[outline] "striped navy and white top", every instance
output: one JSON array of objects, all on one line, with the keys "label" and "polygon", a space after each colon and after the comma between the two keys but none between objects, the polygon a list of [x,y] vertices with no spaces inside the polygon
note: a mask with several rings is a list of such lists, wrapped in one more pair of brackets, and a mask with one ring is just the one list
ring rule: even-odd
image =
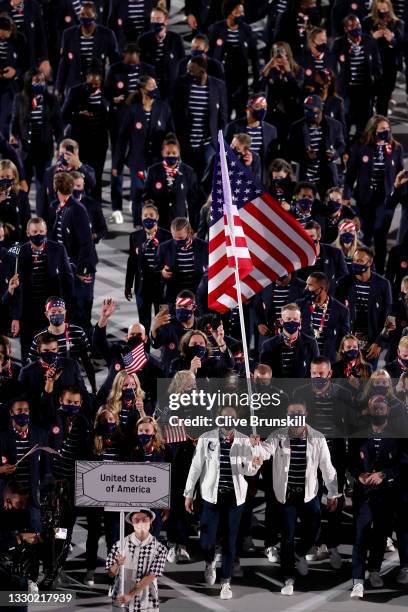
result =
[{"label": "striped navy and white top", "polygon": [[[30,488],[31,477],[30,462],[30,458],[28,458],[23,461],[19,463],[13,476],[22,487],[26,489]],[[20,436],[18,432],[14,429],[15,436],[16,450],[17,462],[31,449],[34,444],[30,440],[29,434],[25,438]]]},{"label": "striped navy and white top", "polygon": [[58,455],[53,455],[53,474],[58,479],[66,478],[69,479],[73,479],[75,475],[75,461],[78,460],[81,454],[80,443],[80,424],[74,419],[71,431],[67,433],[63,441],[60,451]]},{"label": "striped navy and white top", "polygon": [[153,271],[156,266],[156,257],[158,246],[154,242],[154,240],[148,239],[144,242],[142,249],[142,253],[143,257],[142,264],[145,271]]},{"label": "striped navy and white top", "polygon": [[128,8],[128,18],[132,23],[134,30],[138,32],[142,32],[144,28],[144,20],[145,4],[144,0],[127,0]]},{"label": "striped navy and white top", "polygon": [[354,324],[354,332],[358,332],[366,336],[368,335],[368,303],[370,291],[370,281],[363,282],[357,279],[355,280],[356,296],[356,316]]},{"label": "striped navy and white top", "polygon": [[139,80],[140,72],[140,65],[136,64],[137,65],[129,65],[128,68],[128,87],[129,91],[132,91],[136,89],[137,84]]},{"label": "striped navy and white top", "polygon": [[46,250],[44,249],[41,251],[32,251],[32,296],[34,301],[41,301],[46,299],[49,293],[48,286],[48,256]]},{"label": "striped navy and white top", "polygon": [[282,345],[282,351],[281,355],[282,363],[282,373],[286,376],[291,376],[293,371],[295,351],[295,342],[290,346],[284,342]]},{"label": "striped navy and white top", "polygon": [[384,189],[385,165],[385,145],[377,145],[373,160],[373,172],[370,187],[377,190],[380,189]]},{"label": "striped navy and white top", "polygon": [[314,400],[313,420],[315,428],[326,436],[333,435],[333,426],[334,406],[332,397],[327,395],[328,396],[316,396]]},{"label": "striped navy and white top", "polygon": [[365,54],[363,45],[355,44],[353,43],[351,46],[350,59],[350,84],[355,85],[362,85],[367,81],[366,77]]},{"label": "striped navy and white top", "polygon": [[80,51],[82,63],[85,68],[88,68],[91,63],[93,58],[94,48],[94,42],[95,40],[93,35],[89,36],[84,36],[81,32],[80,41]]},{"label": "striped navy and white top", "polygon": [[[69,357],[73,359],[77,359],[85,353],[90,353],[90,348],[88,339],[82,327],[68,323],[67,330],[67,334],[65,331],[59,334],[54,334],[58,340],[58,355],[61,357]],[[28,355],[28,361],[34,361],[38,359],[37,344],[37,340],[40,335],[48,331],[47,327],[34,336]],[[68,333],[69,347],[69,356],[67,353],[67,335]]]},{"label": "striped navy and white top", "polygon": [[312,218],[311,214],[303,215],[302,213],[297,206],[294,209],[294,215],[296,220],[303,226],[309,221],[313,219]]},{"label": "striped navy and white top", "polygon": [[0,64],[5,67],[8,57],[8,53],[9,43],[7,39],[4,39],[0,40]]},{"label": "striped navy and white top", "polygon": [[323,54],[318,57],[313,55],[312,57],[315,71],[323,70],[325,67],[325,61],[324,63],[325,58],[324,54]]},{"label": "striped navy and white top", "polygon": [[28,142],[31,144],[40,140],[42,131],[44,106],[43,105],[43,95],[34,97],[35,105],[31,109],[29,123],[29,133]]},{"label": "striped navy and white top", "polygon": [[117,443],[117,441],[113,441],[109,444],[106,444],[106,441],[103,453],[103,461],[105,462],[109,462],[118,461],[120,452]]},{"label": "striped navy and white top", "polygon": [[315,127],[308,127],[309,132],[310,144],[312,151],[317,152],[317,157],[314,159],[308,161],[306,172],[306,180],[314,182],[320,180],[320,165],[321,153],[323,142],[323,132],[321,126]]},{"label": "striped navy and white top", "polygon": [[102,93],[100,89],[95,90],[88,98],[89,111],[94,115],[87,119],[87,126],[88,134],[92,136],[100,133],[100,130],[103,125],[104,121],[102,118],[103,116],[103,110]]},{"label": "striped navy and white top", "polygon": [[152,110],[148,111],[144,109],[144,111],[146,122],[146,123],[147,128],[150,124],[151,118],[151,114]]},{"label": "striped navy and white top", "polygon": [[73,9],[78,19],[79,19],[81,6],[81,0],[71,0],[72,6]]},{"label": "striped navy and white top", "polygon": [[273,291],[272,302],[274,313],[276,319],[280,319],[281,315],[281,307],[288,303],[289,285],[285,286],[281,286],[275,285]]},{"label": "striped navy and white top", "polygon": [[376,457],[377,459],[380,452],[382,441],[383,439],[380,437],[374,437],[373,440],[374,448]]},{"label": "striped navy and white top", "polygon": [[10,11],[12,19],[14,22],[16,26],[17,30],[21,32],[23,30],[24,20],[24,0],[22,0],[21,3],[14,7],[11,7]]},{"label": "striped navy and white top", "polygon": [[123,429],[126,426],[130,416],[136,409],[133,404],[133,403],[128,406],[127,407],[123,401],[122,404],[121,409],[119,413],[119,419],[120,425]]},{"label": "striped navy and white top", "polygon": [[163,75],[164,69],[163,61],[164,57],[164,39],[157,43],[154,61],[155,66],[157,75],[156,82],[159,83]]},{"label": "striped navy and white top", "polygon": [[305,487],[305,478],[307,462],[306,456],[307,442],[307,438],[290,438],[290,444],[291,452],[288,476],[288,487]]},{"label": "striped navy and white top", "polygon": [[321,354],[324,354],[324,344],[327,332],[327,323],[330,317],[330,301],[328,307],[327,305],[326,314],[324,309],[317,305],[315,305],[312,313],[311,314],[311,323],[313,332],[315,333],[319,331],[324,313],[326,315],[324,319],[323,328],[318,336],[315,335],[319,348]]},{"label": "striped navy and white top", "polygon": [[248,135],[250,135],[252,140],[251,145],[251,151],[258,153],[262,148],[263,143],[262,126],[262,125],[257,126],[259,127],[248,127],[247,130]]},{"label": "striped navy and white top", "polygon": [[275,10],[277,14],[281,14],[285,13],[288,7],[288,0],[277,0],[275,4]]},{"label": "striped navy and white top", "polygon": [[406,2],[405,0],[393,0],[392,4],[396,15],[399,19],[404,19],[405,6]]},{"label": "striped navy and white top", "polygon": [[196,148],[202,145],[208,137],[209,130],[208,126],[209,120],[209,100],[208,85],[198,85],[194,84],[191,86],[188,104],[190,121],[189,124],[189,139],[191,148]]},{"label": "striped navy and white top", "polygon": [[182,288],[187,288],[191,287],[192,282],[194,274],[194,252],[192,246],[187,249],[177,249],[177,279],[178,285]]},{"label": "striped navy and white top", "polygon": [[219,478],[218,489],[234,490],[234,487],[232,475],[230,455],[232,445],[232,441],[220,438],[220,473]]},{"label": "striped navy and white top", "polygon": [[234,47],[238,47],[240,43],[239,42],[239,26],[238,28],[234,30],[229,28],[227,28],[227,37],[226,42],[229,46]]},{"label": "striped navy and white top", "polygon": [[62,230],[62,224],[63,208],[59,208],[56,213],[56,234],[57,242],[62,243],[63,243]]}]

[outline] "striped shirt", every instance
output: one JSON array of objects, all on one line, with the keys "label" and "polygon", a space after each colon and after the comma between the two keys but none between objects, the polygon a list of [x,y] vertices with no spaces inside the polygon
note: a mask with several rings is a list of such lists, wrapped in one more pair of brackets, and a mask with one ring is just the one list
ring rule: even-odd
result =
[{"label": "striped shirt", "polygon": [[[66,331],[59,334],[54,334],[58,340],[58,355],[61,357],[68,357],[72,359],[78,359],[85,353],[90,353],[90,348],[88,339],[83,329],[77,325],[69,324],[68,323]],[[37,340],[40,335],[49,331],[47,327],[34,336],[28,355],[28,360],[33,361],[37,360],[39,356],[37,350]],[[68,347],[69,349],[69,356],[68,353]]]},{"label": "striped shirt", "polygon": [[154,63],[156,70],[157,75],[156,82],[160,83],[161,78],[163,77],[164,69],[163,61],[164,57],[164,39],[157,43],[155,56]]},{"label": "striped shirt", "polygon": [[334,406],[332,397],[330,395],[320,396],[316,395],[314,400],[313,419],[313,427],[322,433],[326,436],[333,435],[333,424]]},{"label": "striped shirt", "polygon": [[36,251],[32,250],[32,296],[35,301],[41,301],[46,299],[49,293],[48,286],[48,255],[46,249],[41,250],[43,251]]},{"label": "striped shirt", "polygon": [[323,70],[325,67],[325,58],[324,54],[322,54],[318,56],[312,55],[312,59],[314,64],[314,70],[317,71]]},{"label": "striped shirt", "polygon": [[385,164],[385,145],[377,145],[373,160],[373,173],[371,179],[370,188],[376,190],[380,189],[384,190]]},{"label": "striped shirt", "polygon": [[322,129],[319,125],[318,127],[308,127],[310,143],[311,150],[317,153],[316,158],[309,160],[307,164],[306,175],[306,181],[318,181],[320,178],[320,172],[321,154],[323,142],[323,134]]},{"label": "striped shirt", "polygon": [[288,303],[289,285],[283,286],[275,285],[273,290],[272,303],[274,311],[275,318],[280,320],[281,314],[281,307]]},{"label": "striped shirt", "polygon": [[[329,301],[326,309],[323,308],[317,305],[316,304],[312,305],[313,310],[311,314],[311,324],[313,332],[319,346],[320,354],[324,354],[324,345],[326,337],[327,331],[327,323],[330,317],[331,306]],[[322,328],[322,320],[325,313],[325,315]]]},{"label": "striped shirt", "polygon": [[105,447],[103,453],[103,461],[106,462],[118,461],[119,457],[120,449],[119,449],[117,441],[112,441],[111,443],[107,444],[105,440]]},{"label": "striped shirt", "polygon": [[232,47],[238,47],[240,43],[239,42],[239,28],[235,29],[235,30],[228,28],[227,29],[227,41],[226,39],[227,44],[231,46]]},{"label": "striped shirt", "polygon": [[231,439],[230,441],[220,438],[220,473],[219,477],[218,490],[223,489],[230,490],[234,490],[233,480],[232,475],[230,454],[233,441]]},{"label": "striped shirt", "polygon": [[247,130],[248,135],[250,135],[252,140],[251,145],[251,151],[257,153],[262,149],[263,141],[262,129],[262,125],[257,126],[259,127],[248,127]]},{"label": "striped shirt", "polygon": [[86,70],[92,62],[94,51],[94,40],[95,40],[93,35],[89,36],[85,36],[81,33],[80,40],[80,51],[82,63]]},{"label": "striped shirt", "polygon": [[43,96],[39,95],[34,98],[30,114],[29,124],[28,141],[31,144],[37,142],[41,140],[43,120],[43,113],[44,109],[43,102]]},{"label": "striped shirt", "polygon": [[382,438],[374,437],[373,440],[374,447],[376,458],[377,460],[379,455],[382,443]]},{"label": "striped shirt", "polygon": [[399,19],[404,19],[405,8],[406,0],[393,0],[392,4],[396,15]]},{"label": "striped shirt", "polygon": [[284,376],[290,377],[293,372],[295,352],[295,342],[290,346],[284,342],[282,345],[282,352],[281,356],[282,362],[282,372]]},{"label": "striped shirt", "polygon": [[364,282],[357,279],[355,280],[356,298],[356,317],[354,322],[353,331],[360,333],[367,337],[368,333],[368,303],[370,291],[370,281]]},{"label": "striped shirt", "polygon": [[365,62],[365,56],[364,47],[361,45],[352,43],[350,53],[350,84],[355,85],[362,85],[366,83],[367,78]]},{"label": "striped shirt", "polygon": [[81,6],[81,0],[71,0],[72,6],[73,9],[77,18],[79,19]]},{"label": "striped shirt", "polygon": [[305,487],[305,480],[307,461],[306,456],[307,442],[307,438],[290,438],[290,445],[291,451],[288,478],[288,487]]},{"label": "striped shirt", "polygon": [[133,402],[128,406],[122,401],[122,404],[121,409],[119,413],[119,419],[120,425],[123,429],[127,424],[130,416],[136,409]]},{"label": "striped shirt", "polygon": [[147,238],[143,245],[142,250],[142,266],[145,272],[153,271],[156,267],[156,256],[158,247],[155,243],[155,241]]},{"label": "striped shirt", "polygon": [[88,98],[89,111],[94,115],[87,119],[87,128],[89,136],[100,135],[100,130],[104,127],[103,110],[102,93],[100,89],[96,89],[98,90],[93,91]]},{"label": "striped shirt", "polygon": [[129,65],[128,68],[128,87],[129,91],[132,91],[136,89],[137,84],[139,80],[140,72],[140,65],[136,64],[134,65]]},{"label": "striped shirt", "polygon": [[[19,463],[13,476],[22,487],[26,489],[30,488],[31,479],[30,458],[28,458],[23,461]],[[25,438],[20,436],[18,432],[14,429],[16,448],[16,452],[17,462],[35,445],[30,441],[29,433]]]},{"label": "striped shirt", "polygon": [[194,252],[192,247],[185,249],[177,249],[177,283],[180,288],[191,288],[194,274]]},{"label": "striped shirt", "polygon": [[128,17],[132,24],[134,29],[137,33],[141,33],[144,29],[145,13],[145,4],[144,0],[127,0],[128,8]]},{"label": "striped shirt", "polygon": [[0,64],[3,68],[7,65],[9,44],[7,39],[2,39],[4,40],[0,40]]},{"label": "striped shirt", "polygon": [[11,7],[10,11],[12,19],[16,26],[17,30],[21,32],[23,31],[24,21],[24,0],[22,0],[22,2],[15,7]]},{"label": "striped shirt", "polygon": [[288,7],[288,0],[277,0],[275,4],[275,9],[277,14],[281,14],[285,13]]},{"label": "striped shirt", "polygon": [[56,221],[55,225],[56,231],[55,231],[57,242],[62,243],[63,243],[62,228],[62,224],[63,208],[59,207],[56,213]]},{"label": "striped shirt", "polygon": [[189,101],[188,101],[190,121],[189,124],[189,140],[191,148],[196,148],[200,146],[205,142],[209,135],[209,100],[208,85],[199,85],[193,84],[190,90]]},{"label": "striped shirt", "polygon": [[294,214],[296,220],[303,226],[309,221],[313,219],[312,218],[311,214],[308,214],[304,215],[300,209],[296,205],[292,214]]},{"label": "striped shirt", "polygon": [[[75,461],[78,460],[81,454],[80,443],[80,424],[74,419],[71,431],[66,433],[60,450],[59,455],[53,455],[53,475],[58,479],[66,478],[69,479],[73,479],[75,474]],[[82,448],[82,452],[86,451]]]}]

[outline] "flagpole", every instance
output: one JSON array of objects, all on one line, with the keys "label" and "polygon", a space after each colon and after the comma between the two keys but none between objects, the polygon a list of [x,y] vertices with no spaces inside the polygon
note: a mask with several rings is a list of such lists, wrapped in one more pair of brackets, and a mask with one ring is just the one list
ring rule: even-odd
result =
[{"label": "flagpole", "polygon": [[[243,347],[244,361],[249,397],[252,398],[251,372],[250,371],[248,347],[246,335],[241,289],[238,267],[238,260],[235,247],[235,239],[234,222],[231,214],[232,198],[231,188],[228,171],[228,167],[226,158],[223,134],[219,129],[218,136],[220,155],[221,169],[224,197],[225,207],[230,234],[232,251],[235,262],[235,281],[237,293],[237,297],[241,334]],[[253,416],[253,412],[252,401],[250,401],[250,415]],[[256,427],[252,424],[252,432],[256,435]]]}]

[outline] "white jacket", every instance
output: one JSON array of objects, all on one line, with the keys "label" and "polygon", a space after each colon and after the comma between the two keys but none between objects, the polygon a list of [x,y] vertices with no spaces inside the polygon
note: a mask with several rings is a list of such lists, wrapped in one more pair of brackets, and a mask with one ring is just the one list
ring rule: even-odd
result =
[{"label": "white jacket", "polygon": [[[183,496],[193,498],[196,484],[200,479],[201,496],[204,500],[211,503],[217,503],[218,486],[220,473],[220,449],[219,428],[203,433],[199,438],[190,468]],[[244,504],[248,486],[244,476],[252,476],[258,471],[259,467],[252,464],[253,455],[248,436],[234,430],[234,438],[230,454],[231,469],[237,505]]]},{"label": "white jacket", "polygon": [[[336,471],[332,463],[328,446],[323,434],[306,425],[307,433],[305,488],[304,502],[308,502],[317,495],[319,486],[317,474],[320,467],[329,498],[339,497]],[[253,448],[254,455],[260,447],[259,455],[265,459],[273,455],[273,486],[276,498],[281,503],[285,503],[291,454],[289,433],[287,427],[276,431],[258,446]]]}]

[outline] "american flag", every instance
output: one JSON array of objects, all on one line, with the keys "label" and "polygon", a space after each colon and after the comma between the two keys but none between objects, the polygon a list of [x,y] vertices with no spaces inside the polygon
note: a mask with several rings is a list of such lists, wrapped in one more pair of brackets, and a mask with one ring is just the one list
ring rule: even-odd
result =
[{"label": "american flag", "polygon": [[[302,226],[273,199],[239,160],[231,148],[224,144],[222,133],[220,133],[218,151],[215,162],[209,235],[208,304],[210,309],[223,313],[238,306],[235,276],[235,268],[237,264],[243,302],[262,290],[277,278],[301,268],[313,265],[316,257],[314,244]],[[231,247],[230,224],[235,235],[235,249],[236,261]],[[220,144],[225,147],[226,155],[222,155]]]},{"label": "american flag", "polygon": [[125,371],[126,369],[127,374],[133,374],[139,371],[145,364],[148,360],[145,354],[145,346],[143,342],[132,349],[129,353],[122,355]]}]

